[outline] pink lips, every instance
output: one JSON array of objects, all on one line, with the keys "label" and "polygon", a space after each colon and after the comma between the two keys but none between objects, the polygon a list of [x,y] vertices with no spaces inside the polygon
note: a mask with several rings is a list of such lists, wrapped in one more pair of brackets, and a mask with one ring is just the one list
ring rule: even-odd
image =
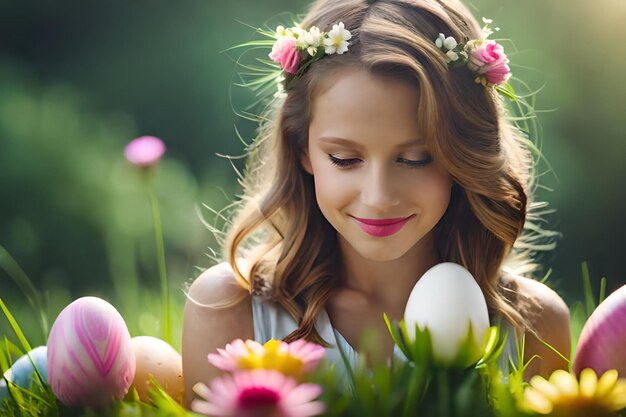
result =
[{"label": "pink lips", "polygon": [[353,217],[362,230],[371,235],[377,237],[383,237],[392,235],[398,232],[414,215],[403,218],[371,219]]}]

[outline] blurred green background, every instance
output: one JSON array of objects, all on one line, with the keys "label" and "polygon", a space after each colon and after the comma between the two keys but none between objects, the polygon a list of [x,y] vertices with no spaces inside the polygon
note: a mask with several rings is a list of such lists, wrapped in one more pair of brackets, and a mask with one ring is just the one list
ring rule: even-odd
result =
[{"label": "blurred green background", "polygon": [[[6,269],[17,275],[13,258],[42,294],[42,305],[51,322],[67,303],[82,295],[98,295],[112,302],[126,318],[132,334],[159,334],[160,304],[153,227],[146,191],[136,171],[123,159],[123,146],[137,135],[158,135],[169,149],[155,179],[161,206],[174,317],[175,345],[178,341],[185,285],[211,263],[207,255],[217,245],[201,219],[213,223],[216,218],[204,205],[221,210],[240,192],[230,163],[216,154],[240,155],[244,151],[235,129],[246,141],[253,137],[255,125],[234,115],[252,101],[251,93],[233,86],[236,53],[219,53],[228,47],[258,37],[245,23],[257,27],[282,12],[304,12],[306,1],[177,0],[41,1],[25,0],[0,2],[0,250],[0,295],[35,344],[44,342],[43,331],[37,330],[35,313]],[[553,269],[550,279],[569,304],[582,297],[581,263],[587,260],[594,285],[606,276],[609,292],[626,282],[626,274],[621,262],[626,250],[622,232],[626,231],[625,142],[626,56],[621,50],[626,34],[626,1],[620,0],[475,0],[470,6],[478,17],[491,17],[501,29],[497,36],[513,39],[517,50],[509,49],[514,72],[535,88],[543,87],[535,102],[539,110],[555,109],[539,115],[543,130],[543,150],[555,171],[542,176],[540,197],[556,210],[544,226],[562,233],[555,250],[540,259],[546,270]],[[9,333],[4,319],[0,321],[0,336]]]}]

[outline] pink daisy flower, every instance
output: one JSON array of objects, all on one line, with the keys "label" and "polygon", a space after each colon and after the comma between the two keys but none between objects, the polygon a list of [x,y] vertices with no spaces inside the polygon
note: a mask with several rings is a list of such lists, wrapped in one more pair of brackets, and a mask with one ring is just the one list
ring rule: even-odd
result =
[{"label": "pink daisy flower", "polygon": [[308,372],[314,369],[322,358],[325,356],[325,349],[321,346],[317,344],[308,342],[304,339],[300,339],[290,343],[287,345],[288,354],[301,360],[304,366],[304,370]]},{"label": "pink daisy flower", "polygon": [[313,401],[323,392],[318,384],[304,383],[298,385],[294,379],[285,376],[279,372],[270,370],[252,370],[228,375],[214,379],[208,387],[201,383],[196,384],[193,389],[196,394],[202,398],[193,400],[190,408],[195,412],[217,417],[306,417],[319,415],[325,411],[325,405],[319,401]]},{"label": "pink daisy flower", "polygon": [[229,372],[234,372],[240,370],[260,369],[275,370],[299,380],[306,372],[313,370],[325,355],[325,350],[322,346],[302,340],[298,340],[290,343],[272,339],[263,345],[251,340],[244,341],[238,339],[226,345],[224,349],[217,349],[217,353],[212,353],[208,355],[209,362],[219,369]]},{"label": "pink daisy flower", "polygon": [[251,340],[242,341],[241,339],[237,339],[226,345],[224,349],[217,348],[217,354],[211,352],[208,356],[208,361],[213,365],[219,369],[230,372],[233,372],[244,369],[252,369],[256,367],[245,367],[244,363],[253,359],[262,357],[264,353],[263,346],[258,342]]},{"label": "pink daisy flower", "polygon": [[162,156],[165,152],[165,146],[161,139],[153,136],[142,136],[131,141],[125,148],[124,153],[127,160],[139,167],[149,167],[157,164]]}]

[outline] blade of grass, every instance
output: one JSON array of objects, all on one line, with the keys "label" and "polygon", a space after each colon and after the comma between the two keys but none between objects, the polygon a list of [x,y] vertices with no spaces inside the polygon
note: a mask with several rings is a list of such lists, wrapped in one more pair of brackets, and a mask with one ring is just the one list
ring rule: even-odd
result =
[{"label": "blade of grass", "polygon": [[606,296],[606,277],[602,277],[600,281],[600,288],[598,300],[598,305],[603,302]]},{"label": "blade of grass", "polygon": [[17,322],[4,303],[0,297],[0,307],[10,324],[12,329],[16,335],[26,352],[32,350],[31,346],[28,341],[24,335]]},{"label": "blade of grass", "polygon": [[585,303],[587,312],[587,317],[589,317],[595,309],[596,307],[591,286],[590,276],[588,266],[586,262],[582,262],[582,269],[584,290]]},{"label": "blade of grass", "polygon": [[45,313],[41,296],[27,275],[15,260],[4,247],[0,244],[0,265],[26,297],[29,303],[38,317],[44,339],[47,339],[47,334],[49,329],[47,317]]},{"label": "blade of grass", "polygon": [[171,319],[169,292],[169,288],[167,275],[164,242],[161,218],[156,191],[152,183],[151,178],[146,178],[147,187],[149,196],[154,225],[157,263],[161,286],[163,313],[163,317],[162,332],[164,341],[172,346]]}]

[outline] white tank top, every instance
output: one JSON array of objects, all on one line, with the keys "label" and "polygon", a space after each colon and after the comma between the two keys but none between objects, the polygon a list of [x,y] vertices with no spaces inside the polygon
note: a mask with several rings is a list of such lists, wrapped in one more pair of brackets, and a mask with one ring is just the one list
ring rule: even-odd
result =
[{"label": "white tank top", "polygon": [[[260,343],[264,343],[272,339],[282,340],[298,327],[292,317],[278,304],[264,300],[261,296],[252,295],[252,309],[255,340]],[[343,376],[347,375],[342,353],[353,370],[356,368],[358,355],[356,351],[337,330],[333,328],[327,313],[323,308],[316,318],[316,329],[323,340],[332,345],[326,349],[327,362],[335,364],[336,368]],[[510,367],[509,356],[513,363],[517,363],[516,344],[512,326],[508,322],[503,322],[502,331],[509,331],[509,336],[500,359],[499,365],[504,377],[508,376]],[[396,344],[393,352],[396,357],[407,359]]]}]

